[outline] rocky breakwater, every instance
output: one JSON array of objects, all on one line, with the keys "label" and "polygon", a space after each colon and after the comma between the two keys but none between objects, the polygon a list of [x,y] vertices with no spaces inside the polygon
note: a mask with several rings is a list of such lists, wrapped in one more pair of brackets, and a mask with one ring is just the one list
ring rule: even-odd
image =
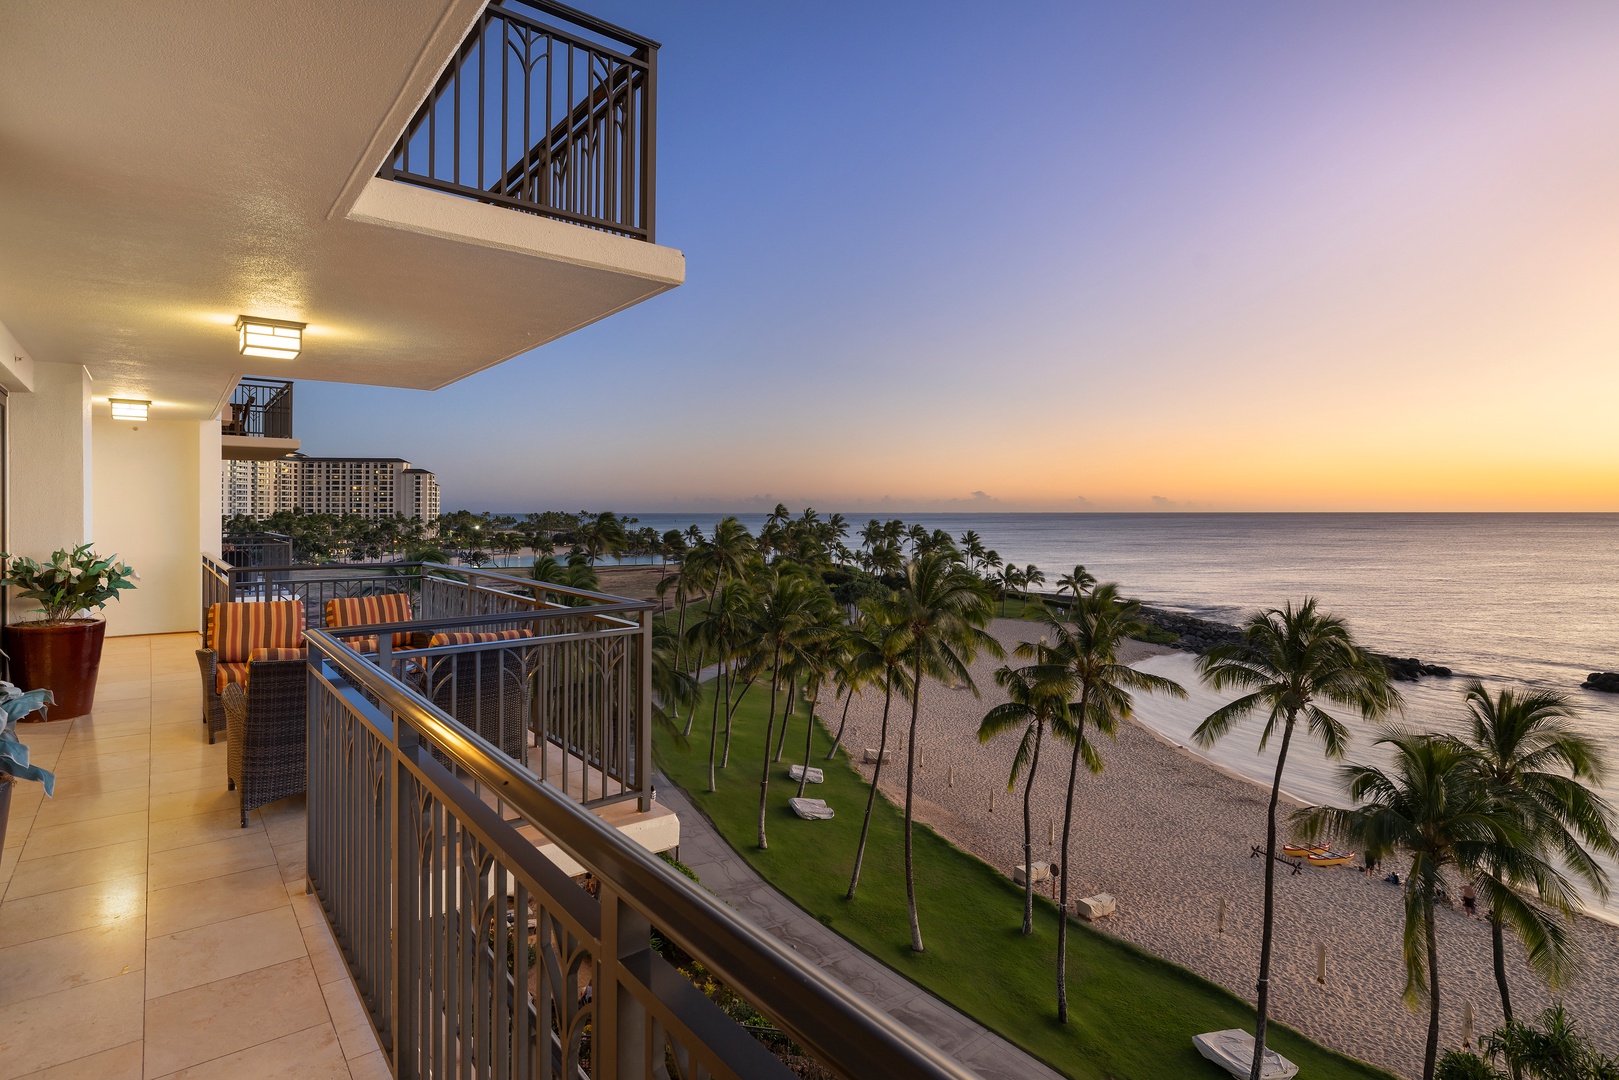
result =
[{"label": "rocky breakwater", "polygon": [[[1213,646],[1241,640],[1241,630],[1233,625],[1143,604],[1141,611],[1143,620],[1158,631],[1165,638],[1160,642],[1174,648],[1201,654]],[[1424,676],[1448,677],[1454,674],[1449,667],[1425,662],[1417,658],[1403,658],[1374,653],[1385,665],[1393,681],[1415,681]],[[1614,692],[1619,692],[1619,675],[1614,675]],[[1174,635],[1174,640],[1167,640],[1167,635]]]},{"label": "rocky breakwater", "polygon": [[1603,692],[1619,694],[1619,672],[1595,672],[1589,674],[1581,688]]}]

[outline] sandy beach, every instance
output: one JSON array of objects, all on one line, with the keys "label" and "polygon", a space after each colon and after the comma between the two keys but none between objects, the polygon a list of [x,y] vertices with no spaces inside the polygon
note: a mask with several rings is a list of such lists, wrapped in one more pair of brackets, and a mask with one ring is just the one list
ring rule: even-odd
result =
[{"label": "sandy beach", "polygon": [[[1072,896],[1109,892],[1117,898],[1118,913],[1099,928],[1174,961],[1252,1001],[1259,948],[1263,863],[1249,853],[1263,839],[1266,790],[1166,741],[1143,726],[1125,722],[1115,743],[1102,745],[1107,768],[1101,777],[1081,772],[1075,802]],[[1350,868],[1290,870],[1278,866],[1272,1015],[1323,1043],[1406,1076],[1420,1075],[1427,1012],[1411,1013],[1402,1002],[1401,889]],[[924,760],[916,783],[920,815],[949,839],[1006,872],[1022,858],[1022,788],[1006,790],[1016,735],[980,745],[975,732],[984,713],[1002,699],[990,676],[1001,661],[981,657],[971,670],[983,696],[930,683],[924,687],[918,736]],[[1500,1023],[1487,922],[1444,908],[1440,912],[1441,1049],[1460,1045],[1464,1001],[1471,1001],[1480,1033]],[[1571,1012],[1607,1053],[1619,1053],[1619,927],[1581,917],[1577,932],[1586,959],[1583,973],[1560,993]],[[1048,828],[1060,838],[1068,759],[1063,746],[1046,743],[1033,795],[1034,859],[1055,860]],[[1552,999],[1509,938],[1508,965],[1515,1015],[1532,1016]],[[851,705],[846,743],[856,752],[877,745],[882,692],[869,690]],[[889,730],[895,765],[884,771],[883,791],[901,801],[908,708],[896,700]],[[1007,647],[1039,633],[1035,623],[997,619],[990,629]],[[1162,651],[1155,646],[1133,645],[1126,661],[1134,664]],[[1317,946],[1327,947],[1326,984],[1315,982]],[[1215,931],[1219,900],[1227,901],[1224,934]],[[840,715],[829,710],[826,720],[835,728]],[[1254,740],[1258,728],[1232,737]]]}]

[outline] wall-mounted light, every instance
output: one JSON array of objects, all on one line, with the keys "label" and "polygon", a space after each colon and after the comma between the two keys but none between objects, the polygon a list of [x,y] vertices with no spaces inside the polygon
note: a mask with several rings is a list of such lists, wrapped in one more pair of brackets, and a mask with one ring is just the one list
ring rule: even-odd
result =
[{"label": "wall-mounted light", "polygon": [[146,400],[124,399],[110,399],[111,410],[113,419],[144,422],[148,420],[150,401]]},{"label": "wall-mounted light", "polygon": [[238,317],[235,325],[239,333],[239,350],[242,355],[280,359],[292,359],[298,356],[301,349],[301,336],[306,324],[301,323],[244,316]]}]

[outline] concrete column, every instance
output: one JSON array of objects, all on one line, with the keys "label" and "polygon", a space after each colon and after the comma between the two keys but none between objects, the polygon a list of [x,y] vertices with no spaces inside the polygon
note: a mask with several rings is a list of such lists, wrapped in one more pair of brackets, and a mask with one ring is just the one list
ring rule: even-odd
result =
[{"label": "concrete column", "polygon": [[139,572],[138,587],[107,607],[108,635],[190,632],[196,629],[201,600],[199,555],[204,552],[218,556],[220,541],[220,426],[218,421],[117,421],[99,414],[93,421],[94,445],[93,466],[97,553],[116,553]]},{"label": "concrete column", "polygon": [[89,374],[82,365],[33,363],[33,392],[12,393],[8,402],[10,425],[10,501],[8,519],[9,552],[44,560],[55,550],[93,541],[91,454],[91,386]]}]

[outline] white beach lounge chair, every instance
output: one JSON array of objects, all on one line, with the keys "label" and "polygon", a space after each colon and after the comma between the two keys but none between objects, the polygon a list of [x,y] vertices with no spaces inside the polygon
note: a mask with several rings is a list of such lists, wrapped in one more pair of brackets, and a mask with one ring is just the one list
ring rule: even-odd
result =
[{"label": "white beach lounge chair", "polygon": [[1093,921],[1116,913],[1116,900],[1110,893],[1100,893],[1089,897],[1081,898],[1075,901],[1076,913],[1089,921]]},{"label": "white beach lounge chair", "polygon": [[801,818],[808,820],[822,820],[834,817],[834,810],[828,806],[824,800],[803,798],[790,798],[789,805],[794,813]]},{"label": "white beach lounge chair", "polygon": [[[809,767],[807,771],[808,775],[807,783],[824,783],[824,774],[822,769],[815,767]],[[799,780],[803,778],[806,771],[804,765],[794,764],[789,767],[789,775],[792,780]]]},{"label": "white beach lounge chair", "polygon": [[[1254,1036],[1240,1029],[1228,1029],[1194,1036],[1192,1042],[1203,1057],[1217,1064],[1235,1077],[1245,1078],[1250,1075],[1254,1046]],[[1267,1046],[1261,1069],[1262,1080],[1288,1080],[1298,1074],[1298,1067]]]},{"label": "white beach lounge chair", "polygon": [[864,748],[863,762],[866,764],[873,764],[877,763],[880,756],[882,763],[891,763],[893,758],[893,751],[889,750],[883,750],[880,755],[877,748]]}]

